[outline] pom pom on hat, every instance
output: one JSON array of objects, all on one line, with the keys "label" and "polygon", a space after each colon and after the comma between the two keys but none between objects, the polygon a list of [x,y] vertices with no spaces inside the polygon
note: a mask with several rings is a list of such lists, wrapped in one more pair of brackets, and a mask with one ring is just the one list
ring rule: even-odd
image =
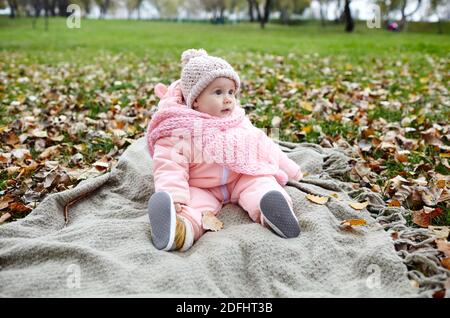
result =
[{"label": "pom pom on hat", "polygon": [[184,66],[193,58],[203,56],[208,56],[208,53],[203,49],[188,49],[182,53],[181,60],[182,67],[186,67]]}]

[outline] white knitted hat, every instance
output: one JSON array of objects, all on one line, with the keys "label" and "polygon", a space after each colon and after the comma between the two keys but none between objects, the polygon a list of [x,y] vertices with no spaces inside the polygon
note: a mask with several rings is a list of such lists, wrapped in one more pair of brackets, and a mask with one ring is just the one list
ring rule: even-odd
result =
[{"label": "white knitted hat", "polygon": [[207,53],[204,49],[190,49],[183,52],[181,58],[182,68],[180,85],[182,93],[188,107],[192,108],[192,105],[194,101],[210,83],[219,77],[225,77],[234,81],[236,85],[236,92],[238,92],[240,87],[240,80],[238,75],[230,64],[226,61],[218,57],[210,56]]}]

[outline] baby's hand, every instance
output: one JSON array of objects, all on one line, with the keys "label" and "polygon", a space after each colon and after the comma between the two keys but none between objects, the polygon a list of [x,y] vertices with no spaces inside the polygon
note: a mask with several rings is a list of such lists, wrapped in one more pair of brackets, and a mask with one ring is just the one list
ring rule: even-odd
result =
[{"label": "baby's hand", "polygon": [[176,211],[177,212],[181,212],[182,208],[180,203],[176,202],[174,203]]},{"label": "baby's hand", "polygon": [[301,170],[299,170],[299,171],[295,177],[296,182],[297,181],[299,181],[303,178],[303,174]]}]

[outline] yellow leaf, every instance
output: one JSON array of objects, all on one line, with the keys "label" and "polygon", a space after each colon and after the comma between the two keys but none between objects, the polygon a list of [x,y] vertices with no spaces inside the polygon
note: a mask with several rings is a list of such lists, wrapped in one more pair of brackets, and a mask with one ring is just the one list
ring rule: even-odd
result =
[{"label": "yellow leaf", "polygon": [[350,202],[349,204],[353,209],[360,210],[366,207],[369,203],[370,202],[366,201],[361,203],[357,202]]},{"label": "yellow leaf", "polygon": [[313,108],[313,105],[309,102],[305,101],[301,101],[301,107],[306,110],[310,112],[312,112]]},{"label": "yellow leaf", "polygon": [[312,130],[313,129],[312,125],[308,125],[304,127],[303,126],[302,130],[305,134],[309,134]]},{"label": "yellow leaf", "polygon": [[315,196],[307,193],[306,198],[313,202],[318,204],[322,204],[322,205],[326,203],[327,202],[329,198],[327,197],[323,197]]},{"label": "yellow leaf", "polygon": [[355,226],[366,225],[367,222],[363,219],[350,219],[346,220],[345,219],[342,223],[341,221],[341,225],[346,226]]},{"label": "yellow leaf", "polygon": [[202,225],[205,230],[219,231],[219,230],[223,228],[223,222],[222,222],[215,216],[213,212],[207,212],[203,214],[202,219]]}]

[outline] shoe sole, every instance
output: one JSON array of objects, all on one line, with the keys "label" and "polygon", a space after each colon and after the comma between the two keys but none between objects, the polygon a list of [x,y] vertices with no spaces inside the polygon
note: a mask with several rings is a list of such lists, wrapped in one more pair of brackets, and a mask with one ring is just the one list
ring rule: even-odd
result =
[{"label": "shoe sole", "polygon": [[299,236],[300,232],[300,228],[296,217],[289,206],[284,196],[279,191],[273,190],[265,194],[260,201],[260,210],[264,218],[264,222],[267,222],[276,233],[282,237],[287,238],[293,238]]},{"label": "shoe sole", "polygon": [[151,233],[153,244],[157,249],[166,251],[170,250],[174,242],[176,226],[176,213],[172,198],[167,192],[156,192],[151,197],[148,203],[148,210],[151,228]]}]

